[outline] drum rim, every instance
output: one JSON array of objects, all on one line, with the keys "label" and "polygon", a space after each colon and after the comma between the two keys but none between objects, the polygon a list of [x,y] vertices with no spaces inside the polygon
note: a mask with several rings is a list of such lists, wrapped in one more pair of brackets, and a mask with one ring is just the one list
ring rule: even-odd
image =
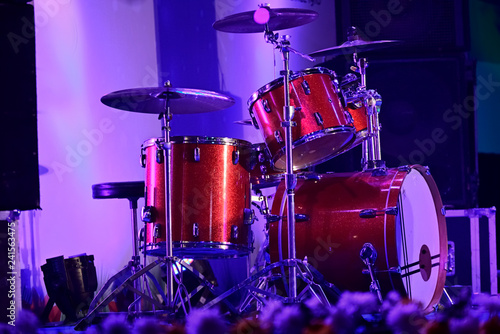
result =
[{"label": "drum rim", "polygon": [[[184,143],[189,144],[211,144],[220,145],[241,146],[250,147],[252,144],[248,141],[240,139],[225,137],[196,136],[174,136],[170,138],[170,139],[173,144],[180,144]],[[164,137],[155,137],[147,140],[142,144],[142,148],[146,148],[155,145],[157,141],[164,142]]]},{"label": "drum rim", "polygon": [[[431,175],[428,167],[416,164],[414,165],[408,165],[392,168],[390,168],[397,171],[393,177],[393,186],[398,184],[398,196],[406,178],[412,170],[418,171],[426,183],[428,187],[434,203],[436,217],[438,224],[440,247],[440,260],[443,256],[445,259],[448,252],[447,245],[447,240],[446,221],[442,211],[443,206],[441,197],[437,185]],[[439,262],[438,276],[436,281],[436,285],[432,296],[429,300],[427,305],[423,305],[425,313],[433,310],[433,306],[437,304],[441,298],[446,281],[446,260]],[[392,257],[396,254],[392,254],[391,258],[384,258],[387,266],[390,262],[394,260],[399,264],[399,260]],[[393,242],[393,248],[396,249],[397,243],[395,235],[396,234],[390,236],[395,238],[387,241],[388,242]],[[389,204],[389,206],[398,205],[398,200],[397,197],[392,199],[394,203]],[[396,217],[391,217],[393,221],[391,225],[396,226]],[[389,201],[392,195],[392,185],[391,190],[387,197]],[[386,243],[385,247],[387,248],[388,244]],[[389,217],[385,216],[387,220]],[[386,254],[388,254],[386,249]]]},{"label": "drum rim", "polygon": [[[279,87],[284,85],[284,81],[283,76],[275,79],[261,87],[251,95],[247,102],[248,109],[251,110],[255,102],[264,95],[269,92]],[[298,78],[303,75],[318,74],[326,74],[335,79],[337,78],[336,72],[332,70],[325,67],[318,67],[307,68],[303,70],[297,71],[293,74],[292,74],[290,78],[290,82]]]},{"label": "drum rim", "polygon": [[[431,175],[428,167],[420,165],[410,165],[409,168],[417,170],[422,175],[428,186],[434,202],[437,216],[440,242],[440,257],[447,258],[448,250],[448,244],[446,219],[443,211],[444,207],[440,193],[436,183],[434,179]],[[446,260],[444,261],[440,261],[439,266],[438,278],[435,290],[431,300],[424,310],[430,312],[433,308],[440,300],[442,296],[446,282]]]},{"label": "drum rim", "polygon": [[[193,255],[206,255],[207,258],[212,257],[222,258],[226,257],[229,258],[237,256],[239,257],[246,256],[253,250],[252,244],[244,245],[227,242],[199,241],[173,241],[173,251],[179,253]],[[162,247],[166,242],[164,241],[154,243],[150,243],[146,244],[146,255],[151,256],[157,256],[157,254],[161,254]],[[217,250],[211,253],[203,254],[202,251],[208,249]]]},{"label": "drum rim", "polygon": [[[297,170],[310,167],[325,162],[342,153],[347,151],[347,148],[351,146],[352,143],[354,143],[356,136],[355,127],[346,125],[342,125],[340,126],[332,127],[310,133],[298,139],[292,143],[293,150],[298,146],[326,136],[341,132],[346,132],[352,134],[352,137],[347,144],[337,151],[318,160],[309,164],[293,167]],[[276,168],[276,163],[281,157],[285,155],[284,147],[278,150],[276,154],[272,158],[272,165],[274,169],[278,171],[282,171],[282,169]],[[344,131],[344,129],[350,130],[352,131]]]}]

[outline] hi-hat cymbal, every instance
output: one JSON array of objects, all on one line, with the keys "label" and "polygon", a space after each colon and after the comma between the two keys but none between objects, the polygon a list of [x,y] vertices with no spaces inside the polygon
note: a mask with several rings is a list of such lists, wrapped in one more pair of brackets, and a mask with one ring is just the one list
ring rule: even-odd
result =
[{"label": "hi-hat cymbal", "polygon": [[345,42],[339,46],[319,50],[309,54],[309,55],[313,57],[334,56],[344,55],[363,52],[379,50],[380,49],[398,44],[401,41],[392,40],[366,41],[359,39],[354,40]]},{"label": "hi-hat cymbal", "polygon": [[[270,31],[276,31],[295,27],[307,24],[315,20],[319,15],[316,11],[293,8],[280,8],[274,9],[270,8],[266,8],[269,12],[269,18],[267,22]],[[254,17],[255,11],[249,11],[231,15],[217,21],[213,24],[213,28],[219,31],[234,33],[256,33],[265,31],[265,24],[260,24],[255,21]]]},{"label": "hi-hat cymbal", "polygon": [[225,109],[235,104],[234,98],[215,92],[195,89],[158,87],[152,87],[150,88],[136,88],[117,91],[106,95],[101,98],[101,102],[106,105],[118,109],[142,113],[159,114],[165,112],[166,102],[168,98],[171,114],[186,114],[210,112]]}]

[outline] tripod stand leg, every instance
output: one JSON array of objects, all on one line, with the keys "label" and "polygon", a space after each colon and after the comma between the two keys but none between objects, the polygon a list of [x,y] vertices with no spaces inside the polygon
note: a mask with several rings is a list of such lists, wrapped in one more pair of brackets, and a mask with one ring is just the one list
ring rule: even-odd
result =
[{"label": "tripod stand leg", "polygon": [[[92,322],[93,318],[97,315],[99,311],[110,303],[116,296],[119,293],[126,287],[127,287],[136,293],[144,298],[146,298],[158,307],[163,307],[163,305],[157,301],[154,300],[140,291],[134,288],[132,282],[146,273],[161,263],[165,262],[164,260],[158,259],[134,274],[129,277],[119,286],[101,302],[94,308],[88,312],[88,313],[83,319],[78,322],[74,328],[75,330],[80,331],[85,330]],[[124,273],[121,272],[113,277],[117,277]],[[106,284],[108,285],[108,289],[110,284],[109,280]],[[102,291],[106,292],[106,290],[101,290]]]}]

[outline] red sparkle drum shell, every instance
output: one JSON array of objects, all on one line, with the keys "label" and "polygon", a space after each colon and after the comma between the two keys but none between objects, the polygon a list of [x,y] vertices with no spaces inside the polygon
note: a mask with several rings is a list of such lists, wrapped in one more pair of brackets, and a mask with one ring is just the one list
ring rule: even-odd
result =
[{"label": "red sparkle drum shell", "polygon": [[362,142],[368,138],[367,123],[367,117],[366,110],[365,106],[357,107],[353,105],[348,105],[346,108],[347,111],[351,116],[353,120],[353,125],[355,129],[355,138],[351,145],[349,145],[347,149],[350,149],[355,147],[362,143]]},{"label": "red sparkle drum shell", "polygon": [[[365,272],[366,267],[360,257],[360,251],[365,243],[371,243],[378,254],[375,264],[376,275],[384,295],[391,290],[395,290],[421,303],[428,312],[440,299],[443,291],[446,277],[447,243],[446,224],[440,196],[434,181],[423,166],[413,166],[406,169],[388,169],[386,175],[373,176],[371,172],[345,173],[320,175],[320,179],[299,179],[296,187],[295,204],[295,213],[307,215],[307,221],[296,221],[296,258],[301,259],[307,257],[309,263],[314,267],[331,283],[341,290],[360,291],[369,291],[370,283],[370,275]],[[272,262],[278,261],[278,222],[270,224],[270,252]],[[280,208],[285,186],[284,182],[278,187],[271,214],[280,215]],[[283,239],[283,257],[287,259],[287,224],[284,218],[282,231]],[[372,217],[361,214],[373,209],[376,215]]]},{"label": "red sparkle drum shell", "polygon": [[[290,104],[295,107],[295,113],[292,120],[297,125],[292,127],[293,165],[294,170],[302,169],[330,159],[351,144],[354,138],[354,129],[347,116],[338,94],[337,80],[334,72],[324,68],[313,68],[294,73],[290,79]],[[283,114],[284,100],[284,78],[279,78],[260,88],[248,101],[249,112],[254,122],[260,130],[272,157],[272,162],[276,170],[286,170],[285,141],[285,133],[282,124],[284,120]]]},{"label": "red sparkle drum shell", "polygon": [[[250,149],[251,143],[241,140],[228,138],[206,137],[179,137],[171,137],[172,147],[171,203],[172,213],[172,235],[174,255],[195,258],[212,258],[242,256],[247,255],[251,250],[249,226],[244,223],[245,211],[250,210],[250,177],[240,160],[241,151]],[[141,150],[146,170],[146,194],[145,205],[154,208],[154,222],[146,224],[146,255],[164,256],[166,240],[165,177],[162,148],[164,143],[164,138],[152,138],[143,144]]]}]

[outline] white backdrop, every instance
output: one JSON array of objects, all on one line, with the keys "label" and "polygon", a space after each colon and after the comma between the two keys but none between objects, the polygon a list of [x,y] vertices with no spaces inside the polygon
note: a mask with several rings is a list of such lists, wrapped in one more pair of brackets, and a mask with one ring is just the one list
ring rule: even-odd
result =
[{"label": "white backdrop", "polygon": [[101,104],[100,97],[116,90],[157,85],[157,70],[153,0],[129,1],[99,1],[39,0],[34,2],[35,8],[38,115],[39,163],[49,171],[40,176],[41,210],[34,214],[24,213],[20,223],[26,237],[20,240],[24,268],[34,269],[31,285],[37,288],[44,285],[39,269],[46,259],[62,255],[66,257],[83,253],[94,255],[99,281],[104,281],[124,266],[132,256],[132,235],[128,200],[122,199],[92,199],[92,184],[144,180],[144,172],[139,163],[140,148],[145,139],[160,135],[160,126],[155,116],[118,111]]}]

